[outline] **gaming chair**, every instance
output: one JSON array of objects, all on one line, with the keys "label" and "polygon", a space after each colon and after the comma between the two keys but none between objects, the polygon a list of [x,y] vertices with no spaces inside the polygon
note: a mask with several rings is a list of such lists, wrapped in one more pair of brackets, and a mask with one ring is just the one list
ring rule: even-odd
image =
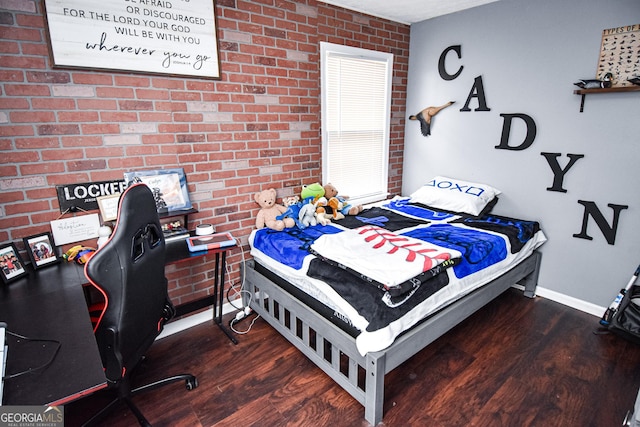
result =
[{"label": "gaming chair", "polygon": [[105,306],[94,329],[95,335],[108,383],[108,388],[116,393],[116,399],[91,419],[88,424],[97,421],[120,401],[125,402],[138,419],[140,425],[150,425],[131,399],[132,396],[140,392],[157,388],[181,380],[185,380],[187,391],[197,387],[197,379],[193,375],[183,374],[167,378],[132,390],[130,378],[132,372],[162,330],[164,324],[175,315],[175,310],[168,297],[165,273],[165,243],[152,192],[145,184],[137,183],[128,187],[119,199],[117,221],[109,241],[98,249],[85,265],[85,274],[89,281],[104,297]]}]

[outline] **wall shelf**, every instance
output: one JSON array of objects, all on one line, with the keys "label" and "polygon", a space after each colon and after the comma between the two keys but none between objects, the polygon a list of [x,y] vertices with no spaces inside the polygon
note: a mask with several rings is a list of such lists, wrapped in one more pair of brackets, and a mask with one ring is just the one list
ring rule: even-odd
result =
[{"label": "wall shelf", "polygon": [[585,97],[588,94],[612,93],[619,92],[640,92],[640,86],[635,85],[635,86],[616,87],[608,88],[584,89],[573,90],[575,94],[581,95],[581,99],[580,112],[583,112],[584,107]]}]

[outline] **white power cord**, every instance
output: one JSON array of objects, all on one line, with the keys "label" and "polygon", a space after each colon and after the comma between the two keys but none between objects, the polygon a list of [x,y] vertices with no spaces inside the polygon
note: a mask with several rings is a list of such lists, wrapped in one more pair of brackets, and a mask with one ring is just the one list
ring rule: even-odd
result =
[{"label": "white power cord", "polygon": [[247,329],[243,331],[237,330],[234,326],[236,323],[250,315],[254,311],[250,307],[246,307],[243,311],[238,312],[235,317],[230,323],[230,328],[234,333],[242,335],[249,333],[253,326],[256,321],[260,316],[259,314],[252,320]]},{"label": "white power cord", "polygon": [[[249,301],[248,301],[247,305],[241,308],[234,305],[229,298],[227,293],[227,299],[229,303],[235,308],[239,310],[229,324],[230,328],[234,333],[242,335],[243,334],[247,334],[252,328],[255,322],[260,316],[259,314],[252,320],[247,329],[243,331],[237,330],[234,326],[235,324],[244,319],[253,313],[253,310],[248,305],[251,301],[253,299],[253,295],[248,291],[244,289],[244,276],[243,274],[239,292],[236,288],[236,285],[232,285],[229,290],[233,290],[237,294],[241,295],[244,293],[248,294]],[[241,247],[242,262],[246,269],[246,260],[244,256],[244,252]],[[227,264],[227,274],[229,274],[228,268]]]}]

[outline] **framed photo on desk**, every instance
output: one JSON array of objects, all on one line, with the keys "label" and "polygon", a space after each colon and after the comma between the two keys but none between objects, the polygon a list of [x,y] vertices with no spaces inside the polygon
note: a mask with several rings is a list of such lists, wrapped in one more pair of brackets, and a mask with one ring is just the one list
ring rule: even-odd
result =
[{"label": "framed photo on desk", "polygon": [[99,207],[100,212],[103,222],[114,221],[117,219],[118,207],[119,200],[121,193],[116,193],[116,194],[97,197],[96,199]]},{"label": "framed photo on desk", "polygon": [[37,269],[52,265],[60,261],[60,259],[56,252],[51,233],[47,232],[40,234],[31,236],[23,239],[25,247],[34,268]]},{"label": "framed photo on desk", "polygon": [[18,251],[13,243],[7,243],[7,244],[0,246],[0,275],[4,284],[18,279],[26,275],[27,272]]}]

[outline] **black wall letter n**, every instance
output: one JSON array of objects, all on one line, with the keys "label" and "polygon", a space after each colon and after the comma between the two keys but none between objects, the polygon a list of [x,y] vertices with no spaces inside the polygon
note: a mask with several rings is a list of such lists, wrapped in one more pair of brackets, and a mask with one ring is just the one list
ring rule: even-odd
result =
[{"label": "black wall letter n", "polygon": [[622,205],[608,204],[608,206],[614,210],[613,222],[610,228],[604,217],[594,202],[578,200],[578,203],[582,204],[585,208],[584,212],[581,232],[572,236],[589,240],[593,240],[594,239],[587,234],[588,219],[590,215],[593,218],[608,242],[612,246],[615,242],[617,228],[620,211],[628,208],[628,206]]}]

